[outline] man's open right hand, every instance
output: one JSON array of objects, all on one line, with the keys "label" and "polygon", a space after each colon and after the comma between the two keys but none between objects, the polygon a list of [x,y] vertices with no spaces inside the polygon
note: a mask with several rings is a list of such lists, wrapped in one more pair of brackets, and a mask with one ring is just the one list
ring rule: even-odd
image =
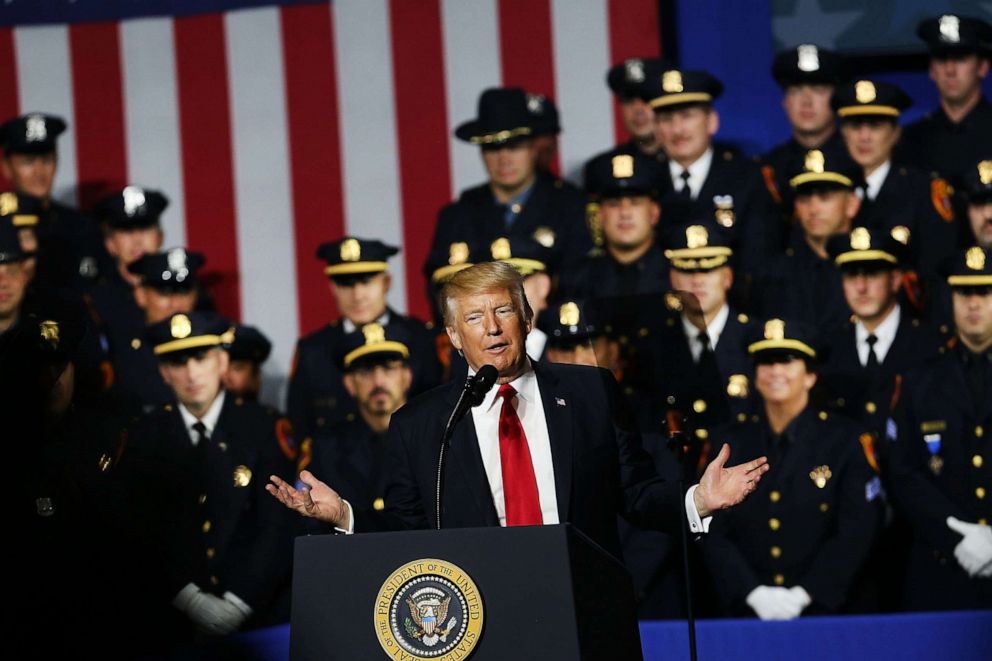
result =
[{"label": "man's open right hand", "polygon": [[350,509],[339,494],[308,471],[303,471],[300,475],[300,481],[308,487],[300,491],[274,474],[270,476],[271,483],[265,486],[266,490],[286,506],[303,516],[320,520],[347,531],[350,527]]}]

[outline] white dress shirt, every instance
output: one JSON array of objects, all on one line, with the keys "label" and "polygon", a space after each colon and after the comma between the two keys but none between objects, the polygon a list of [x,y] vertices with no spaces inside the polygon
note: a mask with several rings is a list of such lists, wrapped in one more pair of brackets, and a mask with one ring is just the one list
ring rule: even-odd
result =
[{"label": "white dress shirt", "polygon": [[540,359],[543,354],[548,338],[547,334],[537,328],[533,328],[528,334],[525,341],[525,348],[527,356],[536,360]]},{"label": "white dress shirt", "polygon": [[191,413],[182,403],[178,403],[178,408],[189,436],[193,445],[197,445],[199,439],[199,435],[192,427],[198,422],[202,422],[206,429],[206,435],[211,438],[216,427],[223,405],[225,398],[225,391],[221,389],[214,401],[210,406],[202,418],[198,418]]},{"label": "white dress shirt", "polygon": [[891,159],[879,166],[871,175],[866,176],[866,195],[869,200],[874,200],[877,196],[887,177],[891,169]]},{"label": "white dress shirt", "polygon": [[[698,196],[700,191],[708,175],[711,166],[714,152],[711,146],[693,163],[687,168],[690,176],[688,181],[691,197],[694,201]],[[681,175],[685,168],[673,160],[669,160],[668,163],[670,173],[675,191],[681,191],[684,184]]]},{"label": "white dress shirt", "polygon": [[[716,314],[712,320],[706,325],[706,333],[709,337],[710,347],[715,351],[721,335],[729,318],[729,306],[725,303]],[[683,314],[682,321],[684,331],[689,341],[689,346],[692,356],[694,362],[698,362],[702,353],[703,347],[698,338],[701,331]]]},{"label": "white dress shirt", "polygon": [[[895,338],[901,320],[901,308],[897,303],[884,321],[880,323],[873,333],[877,339],[874,349],[879,365],[883,362]],[[855,324],[856,343],[859,360],[862,366],[867,366],[869,351],[867,340],[869,332],[859,319]]]}]

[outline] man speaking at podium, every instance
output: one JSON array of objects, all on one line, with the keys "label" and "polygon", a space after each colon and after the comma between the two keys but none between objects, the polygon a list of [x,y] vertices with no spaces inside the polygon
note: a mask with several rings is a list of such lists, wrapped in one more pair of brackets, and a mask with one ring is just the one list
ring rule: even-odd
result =
[{"label": "man speaking at podium", "polygon": [[[506,263],[482,263],[456,273],[442,289],[440,303],[451,344],[465,355],[472,377],[488,364],[497,369],[496,384],[471,411],[470,419],[455,426],[447,453],[440,522],[444,528],[570,523],[619,558],[616,515],[620,513],[637,525],[673,530],[686,519],[693,533],[706,532],[713,512],[738,504],[751,492],[768,467],[765,457],[731,468],[723,467],[731,452],[725,445],[697,483],[682,495],[675,484],[659,478],[633,427],[623,419],[617,385],[611,373],[602,368],[532,362],[525,353],[525,339],[532,326],[532,315],[516,268]],[[287,506],[305,516],[321,520],[344,532],[439,528],[436,511],[438,452],[445,425],[463,389],[460,383],[451,383],[420,395],[393,415],[387,436],[385,510],[356,521],[351,506],[330,487],[305,470],[300,479],[310,488],[299,490],[273,475],[267,490]]]}]

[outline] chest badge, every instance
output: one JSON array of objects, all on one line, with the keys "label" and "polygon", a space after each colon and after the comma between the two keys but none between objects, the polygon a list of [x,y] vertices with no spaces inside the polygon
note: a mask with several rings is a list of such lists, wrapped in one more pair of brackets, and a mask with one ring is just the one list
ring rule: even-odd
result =
[{"label": "chest badge", "polygon": [[233,483],[235,487],[245,487],[249,485],[252,477],[252,473],[250,469],[243,465],[238,465],[233,472]]},{"label": "chest badge", "polygon": [[815,468],[808,474],[810,478],[819,489],[823,489],[832,476],[832,473],[830,469],[826,464]]}]

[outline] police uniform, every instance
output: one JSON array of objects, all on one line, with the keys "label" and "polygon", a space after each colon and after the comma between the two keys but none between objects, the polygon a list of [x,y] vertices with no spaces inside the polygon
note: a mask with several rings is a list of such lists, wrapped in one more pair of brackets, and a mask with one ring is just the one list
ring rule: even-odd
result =
[{"label": "police uniform", "polygon": [[[701,186],[686,196],[681,178],[687,171],[659,152],[659,159],[669,171],[669,176],[663,177],[660,202],[664,212],[659,230],[709,217],[730,231],[737,248],[741,274],[750,273],[768,256],[779,253],[783,242],[781,223],[772,199],[757,165],[738,151],[719,144],[712,144],[710,153],[711,163]],[[652,71],[642,88],[643,98],[657,113],[682,107],[701,104],[710,107],[723,91],[723,84],[706,72],[669,69],[656,74]]]},{"label": "police uniform", "polygon": [[971,165],[966,172],[957,201],[960,205],[959,238],[962,246],[967,246],[984,244],[988,247],[989,237],[992,232],[992,220],[987,213],[984,217],[985,222],[984,237],[981,243],[973,231],[968,213],[968,207],[972,205],[986,205],[992,202],[992,150],[989,151],[988,157]]},{"label": "police uniform", "polygon": [[627,263],[618,262],[605,246],[599,214],[599,207],[603,200],[628,196],[647,196],[656,201],[667,173],[656,159],[637,153],[628,153],[618,150],[611,150],[595,157],[586,164],[584,177],[588,199],[588,210],[597,248],[592,255],[572,270],[562,273],[559,290],[562,297],[603,298],[661,293],[669,289],[669,265],[658,240],[654,239],[648,250],[634,261]]},{"label": "police uniform", "polygon": [[[35,281],[46,287],[69,287],[77,291],[85,290],[110,263],[98,225],[92,217],[53,200],[48,200],[37,229],[39,241],[38,270]],[[0,141],[6,153],[40,154],[55,153],[57,137],[66,130],[66,123],[62,118],[37,112],[9,120],[0,126]]]},{"label": "police uniform", "polygon": [[[768,455],[770,468],[746,501],[714,518],[701,547],[728,614],[750,614],[744,600],[757,586],[802,586],[813,602],[804,612],[808,614],[843,612],[880,524],[883,514],[879,480],[868,464],[858,439],[863,429],[849,419],[807,406],[778,436],[773,432],[763,412],[721,429],[714,434],[713,455],[725,441],[731,445],[734,465]],[[758,361],[771,354],[797,355],[815,361],[816,353],[809,329],[800,324],[776,319],[766,322],[763,336],[748,347]]]},{"label": "police uniform", "polygon": [[[616,99],[621,103],[631,99],[641,98],[640,87],[645,81],[649,72],[664,70],[671,66],[664,58],[629,58],[610,68],[607,73],[607,84]],[[646,151],[632,136],[629,140],[616,146],[615,150],[619,153],[653,156],[659,148],[656,143],[652,151]]]},{"label": "police uniform", "polygon": [[[992,416],[992,351],[974,354],[957,338],[953,347],[932,364],[909,372],[903,381],[901,401],[888,431],[892,446],[892,494],[896,505],[913,526],[913,541],[910,554],[906,607],[911,610],[960,610],[992,607],[992,579],[970,578],[955,559],[955,547],[962,541],[962,535],[948,528],[947,519],[950,515],[966,523],[988,525],[992,518]],[[951,287],[992,289],[992,251],[975,246],[957,254],[950,265],[948,280]]]},{"label": "police uniform", "polygon": [[[229,592],[253,609],[252,622],[264,623],[273,598],[290,580],[292,538],[290,513],[264,490],[271,473],[292,480],[296,449],[289,423],[266,408],[221,392],[203,419],[195,419],[175,400],[145,415],[128,430],[121,458],[114,470],[120,514],[130,546],[126,547],[135,572],[129,604],[148,608],[143,626],[153,630],[161,625],[172,644],[188,639],[191,625],[171,601],[190,585],[220,597]],[[148,335],[157,359],[173,360],[218,347],[229,340],[229,323],[212,313],[175,314],[149,328]],[[195,428],[213,422],[213,428]]]},{"label": "police uniform", "polygon": [[[439,213],[430,252],[438,255],[455,242],[484,247],[501,236],[530,237],[555,251],[558,263],[568,266],[581,260],[592,246],[586,223],[583,196],[575,187],[559,179],[538,175],[531,186],[508,204],[502,204],[495,197],[488,183],[464,190],[456,201],[445,206]],[[528,111],[526,94],[518,88],[485,90],[479,99],[478,118],[460,125],[454,133],[459,139],[486,148],[508,144],[533,136],[535,117]],[[436,265],[427,263],[425,273],[429,279]]]},{"label": "police uniform", "polygon": [[[952,122],[941,106],[904,128],[900,144],[900,150],[908,162],[927,172],[936,172],[949,179],[952,185],[958,186],[967,169],[992,152],[992,106],[983,96],[974,108],[959,122]],[[989,55],[989,45],[992,41],[992,26],[979,19],[946,14],[938,18],[927,19],[918,24],[917,35],[928,44],[932,58],[952,57],[974,53],[987,59]]]},{"label": "police uniform", "polygon": [[[158,367],[158,362],[146,335],[147,330],[143,314],[140,329],[130,325],[107,326],[103,329],[104,339],[113,369],[114,379],[111,392],[125,410],[136,414],[150,411],[171,401],[175,396],[162,379]],[[130,272],[141,277],[142,285],[165,292],[186,292],[198,287],[197,273],[206,261],[201,254],[180,248],[175,248],[164,252],[145,255],[127,267]]]},{"label": "police uniform", "polygon": [[[880,175],[876,172],[868,176],[859,213],[854,223],[876,231],[897,232],[912,237],[912,265],[926,280],[932,280],[941,261],[954,251],[956,241],[951,187],[946,180],[906,165],[891,158],[879,167],[888,169],[880,186],[872,193],[872,179]],[[887,82],[861,79],[836,89],[831,102],[842,123],[857,123],[861,121],[890,121],[896,126],[902,112],[912,104],[911,99],[898,87]]]},{"label": "police uniform", "polygon": [[[340,319],[302,338],[297,343],[287,398],[287,411],[300,438],[307,438],[342,421],[350,413],[355,413],[354,405],[342,382],[342,375],[337,366],[337,358],[344,336],[357,329],[350,320]],[[347,236],[339,240],[321,245],[316,255],[326,261],[325,274],[334,279],[368,276],[387,271],[387,259],[398,252],[397,248],[375,241]],[[413,373],[412,394],[421,392],[440,384],[441,370],[433,334],[423,322],[397,313],[387,306],[381,317],[375,321],[392,332],[403,334],[411,351],[410,365]]]},{"label": "police uniform", "polygon": [[[789,245],[784,254],[769,260],[756,274],[752,302],[755,313],[766,318],[773,317],[790,318],[827,329],[837,326],[847,319],[850,312],[844,297],[839,273],[830,259],[820,257],[808,244],[801,226],[797,224],[789,240]],[[809,150],[804,161],[803,169],[791,176],[790,185],[797,195],[809,190],[840,188],[853,191],[859,182],[858,167],[848,158],[830,160],[822,150]]]},{"label": "police uniform", "polygon": [[[848,69],[843,57],[833,51],[810,44],[804,44],[778,53],[773,61],[772,76],[785,91],[791,86],[805,85],[839,85],[847,79]],[[838,157],[847,153],[844,141],[838,130],[834,130],[821,145],[802,146],[794,136],[774,147],[761,157],[760,162],[765,183],[774,200],[780,205],[786,222],[791,219],[794,199],[789,180],[793,173],[801,170],[806,153],[811,148],[819,149],[830,157]]]}]

